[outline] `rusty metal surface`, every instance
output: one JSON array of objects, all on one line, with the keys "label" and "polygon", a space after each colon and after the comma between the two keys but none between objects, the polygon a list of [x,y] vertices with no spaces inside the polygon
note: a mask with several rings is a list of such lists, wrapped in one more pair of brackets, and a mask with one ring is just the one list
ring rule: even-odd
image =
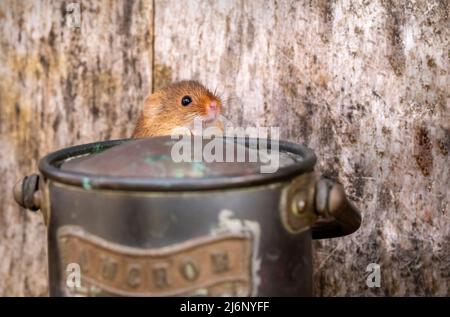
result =
[{"label": "rusty metal surface", "polygon": [[313,225],[318,216],[315,210],[315,177],[314,173],[305,173],[292,180],[289,185],[284,188],[280,202],[280,212],[284,227],[291,233],[299,233],[309,229],[311,225]]},{"label": "rusty metal surface", "polygon": [[[173,143],[168,136],[141,140],[121,140],[95,143],[68,148],[48,155],[41,161],[40,168],[43,176],[39,177],[39,189],[45,220],[48,226],[50,296],[157,296],[180,295],[213,296],[312,296],[312,239],[323,230],[326,238],[334,235],[333,223],[313,227],[318,216],[330,216],[343,221],[342,214],[353,211],[346,202],[343,191],[336,191],[332,184],[323,190],[316,190],[317,176],[312,172],[316,158],[312,151],[296,144],[281,141],[276,144],[286,156],[278,172],[271,174],[259,174],[259,164],[238,163],[228,170],[220,165],[210,165],[208,173],[189,177],[189,169],[183,170],[180,179],[167,172],[175,168],[168,154]],[[73,264],[81,265],[82,285],[75,288],[67,282],[67,268]],[[251,139],[231,139],[240,146],[254,146]],[[131,177],[129,166],[134,164],[141,178]],[[149,163],[146,175],[141,162]],[[15,198],[22,202],[20,195]]]},{"label": "rusty metal surface", "polygon": [[[100,190],[85,190],[81,188],[50,182],[50,201],[52,209],[49,231],[49,265],[50,295],[63,296],[67,294],[65,284],[66,264],[71,261],[84,263],[75,257],[79,254],[76,248],[95,251],[97,256],[104,255],[115,261],[124,261],[130,264],[154,263],[157,256],[162,265],[175,265],[184,259],[199,260],[201,255],[190,253],[189,248],[209,252],[227,250],[230,263],[241,263],[238,283],[217,283],[219,274],[208,273],[207,265],[211,258],[205,255],[200,269],[214,286],[205,288],[205,284],[199,284],[197,280],[189,281],[174,273],[174,267],[168,267],[168,273],[180,290],[170,289],[171,294],[187,292],[198,295],[237,295],[246,293],[255,296],[312,296],[312,255],[311,234],[309,230],[299,234],[290,234],[282,225],[278,208],[281,190],[287,183],[277,183],[249,188],[188,192],[181,194],[177,192],[139,192]],[[81,292],[88,295],[127,294],[130,290],[126,280],[110,282],[101,279],[98,274],[102,268],[98,258],[90,257],[91,265]],[[89,240],[68,240],[67,244],[61,244],[59,229],[67,226],[75,226],[81,228]],[[138,288],[137,295],[153,295],[156,291],[148,286]],[[244,239],[234,244],[232,237],[251,237],[251,242]],[[243,263],[250,263],[250,276],[243,271]],[[247,261],[249,246],[251,250],[251,258]],[[121,270],[126,270],[126,266],[121,265]]]},{"label": "rusty metal surface", "polygon": [[[207,173],[190,177],[175,178],[167,172],[175,168],[168,154],[173,144],[169,137],[163,137],[131,141],[123,140],[103,142],[73,147],[50,154],[41,160],[40,168],[43,175],[30,183],[27,178],[15,188],[24,189],[29,182],[35,190],[17,191],[15,196],[19,203],[39,192],[45,220],[48,226],[50,296],[163,296],[180,295],[213,296],[312,296],[312,238],[323,230],[326,238],[334,236],[334,223],[313,227],[318,216],[331,216],[338,220],[347,220],[341,216],[353,211],[346,202],[343,191],[336,191],[334,186],[316,186],[318,178],[312,171],[316,159],[312,151],[295,144],[281,141],[276,144],[286,156],[277,174],[259,174],[259,164],[238,163],[228,170],[220,165],[210,165]],[[82,285],[75,287],[68,282],[68,268],[73,264],[80,265]],[[233,144],[249,147],[255,143],[248,139],[232,139]],[[135,178],[128,174],[133,163],[141,178]],[[149,163],[146,175],[141,162]],[[189,169],[184,169],[181,176],[188,176]]]},{"label": "rusty metal surface", "polygon": [[[259,173],[262,163],[257,156],[257,150],[238,143],[220,138],[217,139],[223,150],[222,161],[216,161],[208,162],[202,158],[203,152],[211,140],[196,138],[185,140],[172,140],[168,138],[145,138],[147,139],[132,140],[109,149],[83,157],[66,162],[61,166],[62,170],[85,173],[95,175],[130,177],[188,178],[197,178],[227,176],[238,176],[253,175]],[[176,145],[188,149],[190,162],[174,162],[171,151]],[[294,164],[303,160],[302,156],[290,156],[282,152],[277,154],[284,157],[284,165]],[[234,155],[225,161],[225,153],[227,148]],[[245,162],[238,162],[238,153],[242,153]],[[255,155],[258,161],[254,162],[249,161],[250,155]],[[197,161],[193,160],[196,156],[201,158]]]},{"label": "rusty metal surface", "polygon": [[79,263],[81,267],[83,288],[67,287],[63,278],[61,287],[67,295],[112,295],[135,296],[191,296],[195,295],[214,296],[227,294],[231,296],[247,296],[251,294],[252,280],[252,237],[248,234],[229,234],[201,237],[165,247],[145,249],[125,246],[109,242],[85,231],[80,226],[64,226],[58,229],[58,242],[62,251],[61,261],[60,265],[64,268],[71,263]]},{"label": "rusty metal surface", "polygon": [[312,226],[313,236],[314,239],[318,239],[338,237],[350,234],[359,229],[362,221],[362,217],[359,211],[347,198],[342,185],[325,178],[319,178],[315,183],[315,189],[316,193],[315,198],[316,209],[315,211],[321,218],[317,219]]},{"label": "rusty metal surface", "polygon": [[320,239],[333,238],[347,235],[353,233],[360,227],[362,219],[359,211],[347,198],[341,185],[333,181],[324,178],[314,173],[304,173],[291,181],[283,190],[280,202],[280,213],[283,224],[287,231],[294,233],[298,233],[311,228],[313,239]]},{"label": "rusty metal surface", "polygon": [[39,190],[39,175],[35,174],[31,174],[33,175],[26,176],[22,179],[16,183],[13,189],[13,195],[16,202],[21,206],[30,210],[35,211],[40,209],[41,197]]},{"label": "rusty metal surface", "polygon": [[[54,180],[88,189],[154,190],[180,190],[189,191],[203,189],[211,189],[237,187],[242,187],[288,179],[301,173],[312,170],[316,161],[313,151],[301,145],[284,141],[277,142],[280,151],[285,153],[285,165],[280,167],[276,173],[261,174],[257,168],[261,165],[250,163],[220,163],[198,164],[190,163],[174,168],[174,164],[167,156],[170,152],[171,137],[160,137],[144,140],[120,140],[100,142],[71,147],[49,154],[40,161],[39,168],[43,175]],[[195,177],[178,177],[194,173],[198,170],[200,165],[200,170],[207,169],[213,177],[198,177],[205,173],[201,172]],[[120,145],[119,154],[114,151],[110,154],[106,152],[97,154],[95,153]],[[236,143],[252,145],[254,141],[250,139],[233,139]],[[81,156],[80,161],[72,164],[66,159]],[[134,158],[127,150],[134,149],[138,157]],[[154,153],[147,154],[156,142]],[[93,154],[92,159],[81,155]],[[152,177],[146,176],[145,172],[149,173]],[[134,159],[136,164],[132,165]],[[153,172],[157,176],[153,177]],[[162,155],[165,159],[161,160]]]},{"label": "rusty metal surface", "polygon": [[[318,215],[316,211],[316,176],[311,172],[316,161],[312,151],[295,144],[281,141],[278,148],[289,156],[277,173],[266,175],[258,173],[258,164],[241,163],[228,170],[219,165],[211,165],[209,174],[176,178],[166,172],[175,169],[167,156],[173,143],[168,136],[134,141],[121,140],[96,143],[69,148],[50,154],[41,161],[40,168],[47,180],[45,187],[47,194],[44,205],[49,206],[49,266],[50,294],[56,296],[101,296],[105,295],[140,296],[192,295],[201,296],[312,296],[312,233],[310,229]],[[81,265],[82,287],[74,289],[66,283],[67,267],[73,263]],[[133,163],[141,178],[131,177],[129,167]],[[232,140],[238,144],[251,145],[251,140]],[[149,169],[145,170],[141,163],[149,163]],[[181,172],[187,176],[189,169]]]}]

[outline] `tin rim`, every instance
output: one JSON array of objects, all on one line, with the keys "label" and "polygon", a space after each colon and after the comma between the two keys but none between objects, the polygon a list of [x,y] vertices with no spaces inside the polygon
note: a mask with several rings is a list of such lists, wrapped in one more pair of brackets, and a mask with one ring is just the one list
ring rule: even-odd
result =
[{"label": "tin rim", "polygon": [[[302,156],[302,161],[296,162],[280,168],[277,172],[264,174],[260,173],[252,175],[240,176],[228,176],[209,178],[142,178],[99,175],[63,170],[60,167],[65,160],[82,155],[90,154],[100,147],[105,150],[114,146],[133,140],[134,139],[117,139],[119,140],[103,141],[79,145],[66,148],[50,153],[41,159],[39,163],[39,171],[47,178],[54,181],[87,189],[103,189],[118,190],[141,191],[192,191],[244,187],[267,184],[290,179],[302,173],[312,171],[316,162],[316,157],[313,151],[305,146],[287,141],[277,141],[267,140],[268,148],[274,142],[278,142],[279,152],[283,151]],[[226,138],[247,146],[255,143],[258,139],[242,138]]]}]

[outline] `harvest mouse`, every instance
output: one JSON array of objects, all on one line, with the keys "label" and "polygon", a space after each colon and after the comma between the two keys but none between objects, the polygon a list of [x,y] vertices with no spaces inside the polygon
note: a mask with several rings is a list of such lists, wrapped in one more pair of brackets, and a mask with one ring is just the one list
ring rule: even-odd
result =
[{"label": "harvest mouse", "polygon": [[214,126],[223,131],[222,123],[219,118],[221,112],[222,104],[221,99],[210,91],[197,81],[187,80],[178,82],[156,91],[145,99],[142,113],[138,119],[132,137],[138,138],[154,136],[171,135],[175,127],[185,127],[190,129],[194,123],[194,119],[198,119],[202,120],[203,125]]}]

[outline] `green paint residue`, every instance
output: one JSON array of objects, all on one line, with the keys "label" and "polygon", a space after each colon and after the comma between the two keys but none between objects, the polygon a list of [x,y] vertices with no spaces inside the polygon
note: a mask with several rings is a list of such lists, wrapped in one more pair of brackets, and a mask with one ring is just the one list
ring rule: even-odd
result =
[{"label": "green paint residue", "polygon": [[169,156],[165,155],[158,155],[154,156],[150,156],[145,158],[144,161],[147,164],[152,164],[156,162],[162,161],[166,161],[169,160]]},{"label": "green paint residue", "polygon": [[100,144],[96,144],[93,148],[91,152],[93,154],[98,153],[103,151],[103,146]]},{"label": "green paint residue", "polygon": [[184,177],[184,173],[182,169],[177,169],[179,168],[175,169],[173,173],[174,177],[178,178],[182,178]]},{"label": "green paint residue", "polygon": [[194,162],[192,165],[192,171],[194,175],[195,176],[200,177],[204,176],[204,175],[207,170],[206,166],[203,163],[199,162]]},{"label": "green paint residue", "polygon": [[82,185],[85,190],[91,190],[92,188],[91,182],[89,178],[88,177],[84,177],[83,180]]}]

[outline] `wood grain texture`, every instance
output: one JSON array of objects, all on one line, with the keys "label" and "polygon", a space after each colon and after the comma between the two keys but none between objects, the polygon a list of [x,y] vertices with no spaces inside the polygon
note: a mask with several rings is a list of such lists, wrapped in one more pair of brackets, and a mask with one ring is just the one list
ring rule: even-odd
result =
[{"label": "wood grain texture", "polygon": [[[340,181],[363,213],[362,228],[352,236],[315,243],[315,295],[450,295],[450,217],[449,213],[450,161],[449,39],[449,1],[262,1],[199,1],[155,0],[155,40],[154,85],[159,86],[175,80],[193,78],[201,81],[213,89],[217,87],[230,99],[225,115],[237,125],[280,126],[282,138],[305,143],[314,149],[319,159],[317,169],[325,175]],[[381,288],[366,287],[366,268],[369,263],[378,263],[381,267]]]},{"label": "wood grain texture", "polygon": [[18,207],[12,199],[11,190],[15,182],[23,176],[37,171],[37,162],[45,154],[70,145],[130,136],[143,98],[151,88],[152,42],[152,0],[120,1],[81,1],[81,27],[72,27],[66,5],[77,1],[18,1],[2,0],[0,4],[0,159],[0,173],[3,177],[0,192],[0,295],[47,295],[46,229],[40,214],[33,214]]},{"label": "wood grain texture", "polygon": [[[363,213],[363,227],[352,236],[315,243],[315,295],[449,295],[450,281],[449,149],[450,143],[449,58],[449,5],[447,0],[434,1],[326,1],[254,0],[204,1],[155,0],[155,9],[152,0],[81,1],[81,28],[72,28],[67,25],[66,5],[71,1],[22,1],[4,0],[0,2],[0,169],[3,182],[0,191],[0,295],[45,295],[47,291],[46,272],[45,228],[41,216],[19,209],[12,199],[11,189],[16,179],[36,171],[37,160],[49,152],[70,145],[130,135],[142,101],[148,90],[179,79],[199,79],[212,89],[217,88],[229,100],[226,115],[237,125],[280,126],[282,138],[304,143],[314,149],[319,159],[317,168],[320,172],[341,182]],[[368,288],[365,283],[368,263],[381,264],[381,288]]]}]

